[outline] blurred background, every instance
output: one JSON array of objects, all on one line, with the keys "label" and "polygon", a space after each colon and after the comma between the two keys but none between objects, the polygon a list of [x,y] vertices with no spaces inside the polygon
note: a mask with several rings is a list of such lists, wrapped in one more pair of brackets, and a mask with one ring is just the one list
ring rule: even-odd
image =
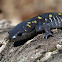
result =
[{"label": "blurred background", "polygon": [[62,12],[62,0],[0,0],[0,20],[3,19],[5,19],[12,22],[13,25],[16,25],[21,22],[33,17],[38,15],[41,14],[49,12]]}]

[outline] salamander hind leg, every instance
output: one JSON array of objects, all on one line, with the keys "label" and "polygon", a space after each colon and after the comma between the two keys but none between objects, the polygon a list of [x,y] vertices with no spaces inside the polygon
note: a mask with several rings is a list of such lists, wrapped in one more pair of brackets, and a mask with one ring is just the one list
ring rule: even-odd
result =
[{"label": "salamander hind leg", "polygon": [[45,35],[44,33],[43,38],[47,38],[46,39],[50,36],[54,36],[53,35],[50,28],[48,27],[50,26],[45,26],[44,30],[45,28]]}]

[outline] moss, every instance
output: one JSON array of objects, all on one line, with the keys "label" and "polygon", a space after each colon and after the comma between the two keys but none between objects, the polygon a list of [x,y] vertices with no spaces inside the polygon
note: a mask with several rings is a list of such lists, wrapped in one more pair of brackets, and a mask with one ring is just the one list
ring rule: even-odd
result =
[{"label": "moss", "polygon": [[56,47],[52,49],[52,52],[56,50],[57,48]]}]

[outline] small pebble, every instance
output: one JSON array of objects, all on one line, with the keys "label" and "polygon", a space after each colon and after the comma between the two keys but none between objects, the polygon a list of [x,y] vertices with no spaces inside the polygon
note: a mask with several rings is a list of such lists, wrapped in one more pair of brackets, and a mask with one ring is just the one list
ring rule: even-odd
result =
[{"label": "small pebble", "polygon": [[62,47],[62,45],[57,44],[56,46],[57,48],[58,49]]}]

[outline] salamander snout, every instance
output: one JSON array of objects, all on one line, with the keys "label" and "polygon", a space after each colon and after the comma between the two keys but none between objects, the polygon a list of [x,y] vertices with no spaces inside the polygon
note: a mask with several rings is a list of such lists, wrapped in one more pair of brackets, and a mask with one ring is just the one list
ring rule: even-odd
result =
[{"label": "salamander snout", "polygon": [[22,37],[22,33],[21,32],[17,32],[17,33],[13,35],[9,34],[9,39],[10,41],[9,42],[17,41],[18,40]]}]

